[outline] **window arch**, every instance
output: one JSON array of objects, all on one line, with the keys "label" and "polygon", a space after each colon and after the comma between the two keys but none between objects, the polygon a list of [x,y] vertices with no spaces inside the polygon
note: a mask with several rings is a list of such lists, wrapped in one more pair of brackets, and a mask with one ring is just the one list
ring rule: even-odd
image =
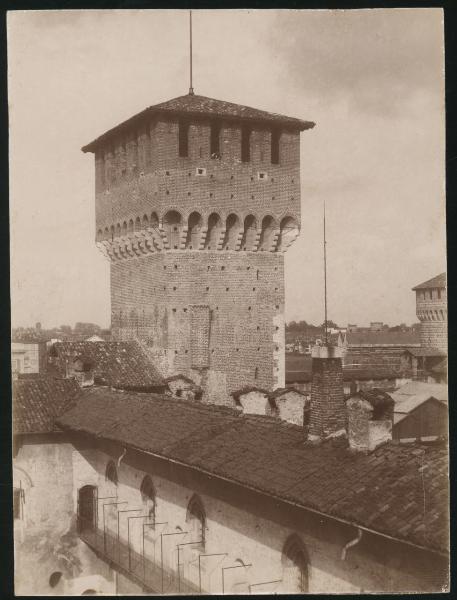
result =
[{"label": "window arch", "polygon": [[118,482],[118,478],[117,469],[115,464],[114,461],[110,460],[107,465],[105,472],[105,480],[108,481],[112,482],[113,484],[117,486]]},{"label": "window arch", "polygon": [[222,230],[222,222],[220,216],[216,213],[212,213],[208,219],[208,226],[205,245],[205,249],[212,250],[217,250],[218,245],[220,238]]},{"label": "window arch", "polygon": [[226,224],[226,231],[225,238],[223,243],[223,247],[228,250],[235,250],[239,238],[239,234],[241,226],[240,224],[240,220],[236,214],[232,213],[227,217]]},{"label": "window arch", "polygon": [[202,223],[202,219],[201,215],[197,212],[192,212],[188,219],[188,228],[186,244],[186,248],[197,250],[199,247],[201,236]]},{"label": "window arch", "polygon": [[269,251],[272,247],[275,239],[275,235],[278,231],[278,224],[272,216],[268,215],[263,218],[262,223],[262,228],[259,245],[260,250]]},{"label": "window arch", "polygon": [[252,250],[256,240],[257,228],[257,221],[254,215],[251,214],[246,217],[244,223],[244,231],[241,244],[241,250]]},{"label": "window arch", "polygon": [[145,506],[149,519],[149,521],[155,525],[156,494],[154,486],[150,476],[146,475],[143,479],[140,487],[140,491],[143,504]]},{"label": "window arch", "polygon": [[282,556],[283,580],[283,591],[286,593],[308,593],[308,565],[309,563],[307,551],[301,539],[294,533],[287,540],[284,546]]},{"label": "window arch", "polygon": [[134,224],[133,219],[130,219],[128,225],[128,231],[129,233],[133,233],[134,229]]},{"label": "window arch", "polygon": [[206,516],[204,508],[200,498],[196,495],[194,495],[189,502],[187,510],[186,520],[189,524],[189,529],[194,539],[191,541],[200,541],[203,548],[205,544]]},{"label": "window arch", "polygon": [[141,230],[141,220],[139,216],[138,216],[135,221],[135,225],[134,230],[137,231]]},{"label": "window arch", "polygon": [[278,245],[278,250],[285,251],[290,244],[295,240],[299,233],[299,226],[296,220],[291,217],[286,217],[281,220],[280,226],[280,231]]},{"label": "window arch", "polygon": [[166,213],[163,220],[164,229],[166,233],[168,240],[170,249],[178,249],[180,244],[180,237],[182,221],[182,218],[180,213],[174,210],[171,210]]}]

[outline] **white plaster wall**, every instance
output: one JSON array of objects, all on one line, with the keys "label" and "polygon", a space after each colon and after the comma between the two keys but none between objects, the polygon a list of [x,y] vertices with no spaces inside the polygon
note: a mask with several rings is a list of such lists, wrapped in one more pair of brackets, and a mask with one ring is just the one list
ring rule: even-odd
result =
[{"label": "white plaster wall", "polygon": [[[225,593],[246,592],[247,585],[283,579],[282,547],[291,533],[298,533],[306,547],[309,557],[309,593],[335,593],[367,591],[397,591],[409,589],[422,590],[424,585],[423,574],[421,567],[413,577],[404,572],[400,563],[396,569],[385,565],[358,553],[356,548],[350,550],[346,561],[341,560],[342,543],[331,542],[318,534],[311,534],[305,518],[301,527],[294,531],[274,521],[265,519],[203,493],[201,497],[207,517],[205,554],[226,553],[226,556],[202,558],[202,583],[204,590],[213,594],[222,593],[222,568],[242,563],[249,566],[225,571]],[[151,473],[157,496],[156,511],[156,522],[161,524],[146,537],[145,552],[148,557],[160,564],[160,534],[185,532],[181,535],[163,537],[163,563],[171,570],[177,570],[177,543],[199,541],[186,520],[187,506],[195,490]],[[111,457],[101,451],[92,450],[74,454],[75,489],[89,483],[99,486],[99,495],[117,495],[119,501],[125,501],[128,509],[140,509],[135,513],[127,513],[121,517],[119,533],[121,539],[127,541],[127,514],[147,515],[139,490],[145,473],[127,463],[128,453],[118,468],[119,483],[113,492],[113,485],[105,481],[104,475],[107,462]],[[181,574],[198,586],[198,554],[203,551],[189,545],[180,550]],[[142,543],[141,519],[133,519],[130,528],[130,545],[135,550],[141,553]],[[296,590],[284,589],[284,582],[255,586],[253,592],[292,592]],[[114,513],[113,518],[106,521],[106,526],[117,535],[117,520]]]},{"label": "white plaster wall", "polygon": [[265,394],[261,392],[256,391],[252,391],[241,395],[239,399],[241,405],[244,413],[249,414],[255,414],[264,415],[268,413],[268,400]]},{"label": "white plaster wall", "polygon": [[299,394],[292,390],[275,399],[278,410],[278,417],[282,420],[302,426],[303,422],[304,408],[306,399],[303,395]]}]

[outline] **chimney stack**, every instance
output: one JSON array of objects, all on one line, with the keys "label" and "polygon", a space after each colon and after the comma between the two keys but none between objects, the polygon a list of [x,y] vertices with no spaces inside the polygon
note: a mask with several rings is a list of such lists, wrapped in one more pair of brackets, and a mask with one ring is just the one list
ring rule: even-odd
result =
[{"label": "chimney stack", "polygon": [[394,400],[385,392],[376,389],[368,391],[360,391],[346,401],[348,420],[348,434],[350,449],[367,453],[373,450],[380,445],[388,441],[392,440],[392,431]]},{"label": "chimney stack", "polygon": [[342,348],[330,345],[317,345],[312,348],[312,375],[310,419],[308,437],[310,441],[319,442],[327,437],[346,432],[346,410],[344,398],[342,358]]}]

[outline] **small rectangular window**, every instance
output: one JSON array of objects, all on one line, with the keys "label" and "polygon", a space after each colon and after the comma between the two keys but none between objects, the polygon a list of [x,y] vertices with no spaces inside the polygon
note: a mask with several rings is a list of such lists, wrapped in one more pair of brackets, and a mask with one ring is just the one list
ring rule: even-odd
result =
[{"label": "small rectangular window", "polygon": [[212,159],[220,158],[220,124],[216,122],[211,123],[210,138],[210,155]]},{"label": "small rectangular window", "polygon": [[185,121],[179,121],[179,157],[188,157],[188,143],[189,123]]},{"label": "small rectangular window", "polygon": [[441,299],[441,291],[442,290],[438,289],[438,299]]},{"label": "small rectangular window", "polygon": [[250,146],[251,130],[246,127],[242,127],[241,144],[241,158],[242,162],[250,162]]},{"label": "small rectangular window", "polygon": [[271,134],[271,163],[274,164],[279,164],[280,160],[279,159],[279,144],[280,132],[277,130],[273,130]]}]

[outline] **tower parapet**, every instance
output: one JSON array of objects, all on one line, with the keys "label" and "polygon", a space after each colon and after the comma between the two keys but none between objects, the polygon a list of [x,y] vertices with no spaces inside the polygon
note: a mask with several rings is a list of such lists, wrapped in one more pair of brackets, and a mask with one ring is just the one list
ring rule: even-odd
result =
[{"label": "tower parapet", "polygon": [[421,346],[431,348],[436,348],[447,352],[447,305],[446,282],[446,274],[443,273],[413,288],[416,293],[416,314],[421,323],[420,332]]},{"label": "tower parapet", "polygon": [[224,403],[235,388],[253,384],[268,388],[284,386],[284,253],[300,233],[300,131],[311,128],[313,123],[195,95],[186,95],[149,108],[104,134],[82,149],[95,154],[96,243],[111,263],[111,302],[113,335],[120,339],[138,338],[160,356],[166,375],[186,374],[204,383],[207,399]]}]

